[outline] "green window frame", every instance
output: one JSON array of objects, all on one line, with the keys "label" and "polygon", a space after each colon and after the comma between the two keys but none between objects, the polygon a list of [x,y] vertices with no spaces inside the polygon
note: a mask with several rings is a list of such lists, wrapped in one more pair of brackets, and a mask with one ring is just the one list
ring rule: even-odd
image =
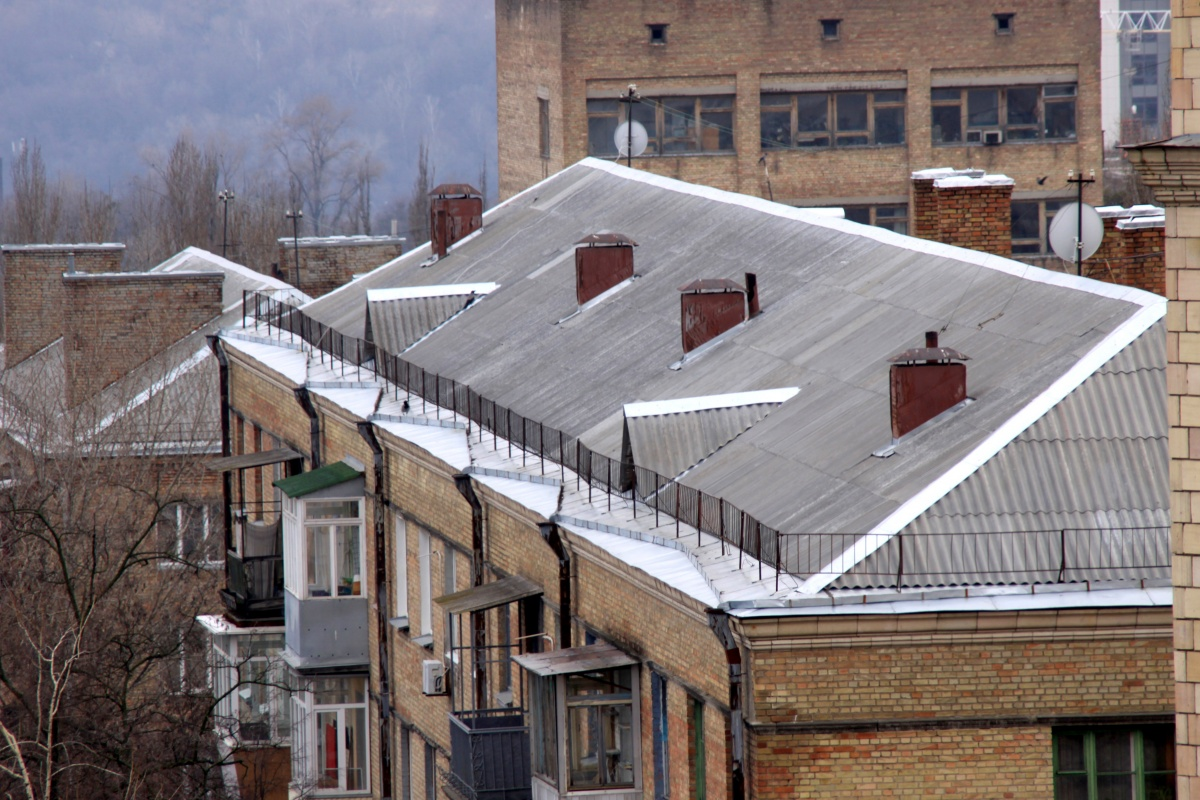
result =
[{"label": "green window frame", "polygon": [[1175,753],[1173,724],[1136,727],[1061,728],[1053,731],[1054,800],[1173,800],[1175,796]]}]

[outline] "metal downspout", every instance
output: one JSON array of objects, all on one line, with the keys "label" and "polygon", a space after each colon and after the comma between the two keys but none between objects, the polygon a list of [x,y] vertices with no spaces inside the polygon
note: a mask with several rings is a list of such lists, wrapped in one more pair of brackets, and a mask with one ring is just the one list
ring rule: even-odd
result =
[{"label": "metal downspout", "polygon": [[389,595],[387,591],[385,512],[387,502],[384,478],[384,453],[370,422],[358,422],[357,426],[358,432],[371,449],[373,457],[374,532],[375,536],[375,598],[379,655],[379,692],[377,698],[380,720],[381,795],[384,799],[392,796],[392,778],[390,734],[390,684],[389,677],[390,655],[388,628],[388,611]]},{"label": "metal downspout", "polygon": [[745,800],[744,750],[745,746],[743,716],[741,699],[743,680],[743,673],[741,652],[729,625],[729,617],[725,611],[718,609],[707,609],[709,625],[717,637],[726,654],[730,686],[729,693],[730,722],[732,739],[732,800]]},{"label": "metal downspout", "polygon": [[295,397],[310,420],[310,464],[312,470],[321,467],[320,448],[320,422],[315,408],[312,403],[308,387],[299,387],[293,390]]},{"label": "metal downspout", "polygon": [[[220,419],[221,427],[221,449],[222,457],[228,457],[232,455],[230,424],[229,379],[227,358],[218,336],[208,334],[207,339],[219,366]],[[223,516],[225,539],[225,548],[227,552],[233,550],[232,503],[232,476],[229,470],[222,472]],[[228,568],[229,560],[225,559],[228,580]]]},{"label": "metal downspout", "polygon": [[[455,486],[472,508],[472,587],[482,586],[484,570],[483,510],[469,475],[463,473],[454,475]],[[486,650],[486,620],[483,612],[472,612],[471,617],[473,670],[472,679],[476,709],[487,707],[486,671],[484,654]]]},{"label": "metal downspout", "polygon": [[571,647],[572,614],[571,591],[571,557],[557,525],[552,522],[539,523],[540,533],[559,559],[559,599],[560,603],[559,620],[559,647],[563,649]]}]

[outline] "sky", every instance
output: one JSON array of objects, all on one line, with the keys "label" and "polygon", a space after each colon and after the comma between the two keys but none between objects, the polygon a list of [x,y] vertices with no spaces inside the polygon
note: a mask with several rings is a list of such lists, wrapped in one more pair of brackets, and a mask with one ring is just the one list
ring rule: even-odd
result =
[{"label": "sky", "polygon": [[134,174],[141,173],[186,130],[199,143],[211,141],[249,165],[264,157],[264,131],[305,97],[324,93],[351,111],[352,133],[371,148],[386,170],[372,193],[381,203],[409,194],[415,170],[417,145],[422,136],[430,140],[437,181],[479,183],[480,170],[486,159],[491,195],[495,194],[496,140],[494,16],[489,0],[111,0],[0,0],[0,154],[5,184],[14,141],[38,142],[49,174],[69,174],[114,193]]}]

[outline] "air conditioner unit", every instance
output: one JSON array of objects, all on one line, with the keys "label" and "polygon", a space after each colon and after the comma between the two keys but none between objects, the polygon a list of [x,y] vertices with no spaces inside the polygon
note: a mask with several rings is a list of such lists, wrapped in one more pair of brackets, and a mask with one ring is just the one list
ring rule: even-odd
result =
[{"label": "air conditioner unit", "polygon": [[422,665],[422,690],[425,695],[442,695],[446,693],[445,682],[445,664],[439,660],[423,660]]},{"label": "air conditioner unit", "polygon": [[1001,130],[986,130],[982,132],[982,142],[986,145],[998,145],[1002,143],[1003,139],[1003,134]]}]

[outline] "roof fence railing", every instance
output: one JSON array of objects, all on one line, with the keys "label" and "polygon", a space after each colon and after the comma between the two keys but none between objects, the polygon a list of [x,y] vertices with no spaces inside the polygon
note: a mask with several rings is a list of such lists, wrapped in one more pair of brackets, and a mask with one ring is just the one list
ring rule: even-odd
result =
[{"label": "roof fence railing", "polygon": [[728,502],[653,471],[591,450],[576,437],[514,412],[453,379],[430,372],[363,339],[342,334],[286,303],[248,289],[243,292],[244,321],[305,343],[332,368],[367,368],[384,380],[397,400],[404,399],[416,411],[468,421],[468,434],[481,442],[490,434],[494,448],[506,447],[509,458],[520,456],[524,468],[533,460],[542,474],[574,472],[577,491],[587,487],[589,504],[595,502],[594,492],[602,492],[609,511],[615,498],[629,507],[634,517],[654,515],[654,528],[673,524],[676,539],[694,533],[699,546],[707,533],[724,555],[728,546],[737,549],[740,569],[746,557],[753,559],[759,580],[773,576],[777,592],[782,574],[803,580],[818,574],[831,575],[839,588],[886,589],[965,585],[1000,585],[1120,580],[1131,581],[1170,578],[1169,527],[1086,528],[978,533],[903,533],[892,537],[877,551],[850,564],[843,562],[865,535],[858,533],[798,533],[777,531]]}]

